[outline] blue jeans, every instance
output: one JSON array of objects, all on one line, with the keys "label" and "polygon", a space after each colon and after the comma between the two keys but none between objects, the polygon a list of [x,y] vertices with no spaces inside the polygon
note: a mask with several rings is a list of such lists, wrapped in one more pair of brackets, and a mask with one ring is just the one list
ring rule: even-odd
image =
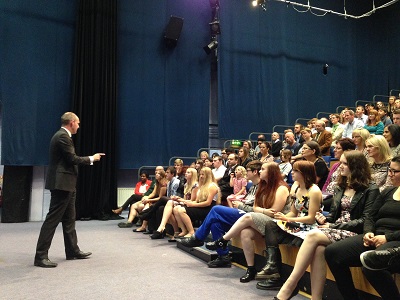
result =
[{"label": "blue jeans", "polygon": [[[221,238],[232,226],[245,212],[241,210],[220,205],[215,205],[210,211],[200,227],[199,227],[195,233],[196,239],[203,241],[205,240],[211,230],[211,232],[214,240]],[[229,249],[217,249],[217,252],[220,256],[229,254]]]}]

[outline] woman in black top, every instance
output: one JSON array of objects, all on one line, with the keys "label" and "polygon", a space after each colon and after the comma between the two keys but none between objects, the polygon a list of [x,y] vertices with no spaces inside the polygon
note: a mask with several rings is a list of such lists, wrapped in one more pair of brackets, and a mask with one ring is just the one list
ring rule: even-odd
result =
[{"label": "woman in black top", "polygon": [[[366,218],[363,231],[365,233],[330,245],[325,249],[325,258],[335,278],[338,287],[344,299],[359,299],[352,279],[349,267],[361,267],[360,254],[366,251],[375,249],[382,250],[400,246],[400,156],[393,158],[388,169],[388,173],[393,183],[394,187],[390,187],[383,190],[381,194],[375,201],[371,213]],[[383,299],[400,299],[400,295],[390,271],[397,271],[395,270],[387,270],[373,271],[363,268],[363,271],[372,285]]]}]

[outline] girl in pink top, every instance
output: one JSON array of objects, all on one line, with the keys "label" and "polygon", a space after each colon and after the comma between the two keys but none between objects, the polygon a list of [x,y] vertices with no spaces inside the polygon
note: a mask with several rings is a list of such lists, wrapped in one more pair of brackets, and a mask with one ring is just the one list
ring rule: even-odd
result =
[{"label": "girl in pink top", "polygon": [[231,195],[227,197],[227,202],[229,207],[232,207],[232,201],[236,200],[240,201],[245,197],[246,193],[247,180],[246,177],[247,173],[246,169],[242,166],[238,166],[235,170],[235,174],[231,173],[230,184],[230,186],[234,188],[234,194]]}]

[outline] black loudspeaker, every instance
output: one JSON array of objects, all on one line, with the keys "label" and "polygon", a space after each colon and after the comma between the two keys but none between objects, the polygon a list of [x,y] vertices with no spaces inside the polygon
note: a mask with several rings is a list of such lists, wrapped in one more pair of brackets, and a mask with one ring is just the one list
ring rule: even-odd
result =
[{"label": "black loudspeaker", "polygon": [[12,223],[25,222],[29,221],[29,207],[31,192],[33,172],[33,166],[4,166],[3,183],[3,201],[1,221],[3,223]]},{"label": "black loudspeaker", "polygon": [[165,43],[168,48],[173,48],[176,46],[182,30],[183,24],[183,18],[178,17],[174,16],[171,16],[166,28],[164,38]]}]

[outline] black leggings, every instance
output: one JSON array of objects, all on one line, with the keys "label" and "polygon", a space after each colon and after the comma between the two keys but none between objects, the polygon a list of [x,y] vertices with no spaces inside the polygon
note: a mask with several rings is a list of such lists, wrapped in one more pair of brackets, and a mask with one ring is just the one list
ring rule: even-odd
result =
[{"label": "black leggings", "polygon": [[128,206],[141,200],[142,198],[142,196],[134,194],[128,198],[122,206],[121,205],[122,210],[125,210]]}]

